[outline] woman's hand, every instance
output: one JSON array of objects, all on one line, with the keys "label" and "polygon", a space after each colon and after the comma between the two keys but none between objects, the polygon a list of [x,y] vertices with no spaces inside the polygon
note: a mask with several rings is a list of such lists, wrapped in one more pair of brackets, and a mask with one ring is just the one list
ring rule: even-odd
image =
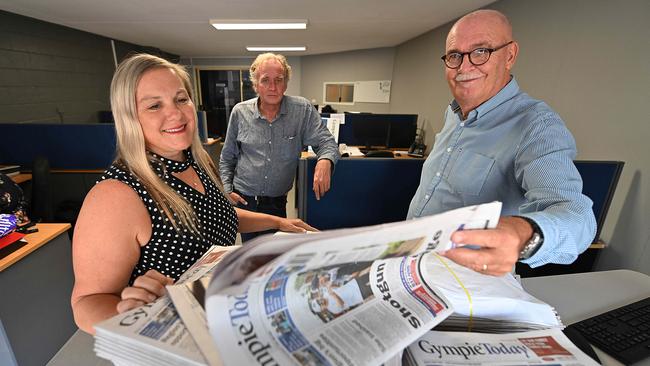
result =
[{"label": "woman's hand", "polygon": [[232,203],[236,205],[240,203],[246,206],[247,205],[248,205],[247,201],[243,199],[240,195],[234,192],[232,192],[227,195],[228,198],[231,202]]},{"label": "woman's hand", "polygon": [[121,294],[121,300],[117,305],[117,310],[119,314],[137,307],[144,305],[153,301],[159,297],[165,294],[165,286],[173,284],[173,280],[157,271],[152,269],[148,271],[143,275],[136,278],[132,286],[124,288]]},{"label": "woman's hand", "polygon": [[293,219],[279,218],[278,230],[286,232],[292,232],[303,233],[309,231],[318,231],[317,229],[311,226],[299,219]]}]

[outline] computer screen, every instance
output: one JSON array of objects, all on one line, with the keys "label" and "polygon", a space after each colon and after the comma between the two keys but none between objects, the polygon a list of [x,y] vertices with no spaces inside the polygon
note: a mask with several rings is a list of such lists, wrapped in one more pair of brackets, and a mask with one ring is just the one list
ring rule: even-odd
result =
[{"label": "computer screen", "polygon": [[410,147],[415,138],[417,127],[417,120],[418,116],[415,114],[382,114],[360,113],[345,113],[345,123],[340,126],[339,133],[339,143],[344,143],[351,146],[372,146],[382,148],[406,148]]},{"label": "computer screen", "polygon": [[354,138],[356,141],[355,145],[364,146],[368,148],[373,147],[378,147],[383,148],[388,146],[389,141],[390,121],[378,115],[358,115],[364,118],[352,118],[350,121],[346,115],[346,124],[351,122]]},{"label": "computer screen", "polygon": [[397,115],[391,115],[390,120],[390,127],[388,147],[393,148],[409,148],[413,143],[415,139],[417,131],[417,124],[418,114],[404,114],[400,115],[396,114]]}]

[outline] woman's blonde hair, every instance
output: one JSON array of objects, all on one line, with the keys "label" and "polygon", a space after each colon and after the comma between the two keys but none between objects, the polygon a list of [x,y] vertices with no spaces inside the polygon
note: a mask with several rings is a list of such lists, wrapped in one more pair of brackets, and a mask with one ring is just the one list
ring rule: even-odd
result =
[{"label": "woman's blonde hair", "polygon": [[[112,79],[110,93],[111,107],[115,121],[117,147],[116,162],[121,163],[137,178],[151,196],[161,212],[165,214],[178,232],[180,224],[188,228],[193,232],[200,235],[197,217],[192,207],[184,198],[165,183],[154,171],[149,162],[153,157],[147,154],[144,135],[138,119],[136,100],[136,90],[143,74],[148,71],[157,68],[165,68],[171,70],[178,76],[192,101],[192,90],[189,75],[183,67],[156,56],[145,54],[137,54],[121,62],[118,66]],[[198,126],[195,130],[191,146],[191,152],[198,166],[207,173],[211,181],[221,189],[223,188],[214,163],[202,146],[198,133]],[[194,124],[197,125],[196,113],[194,115]]]},{"label": "woman's blonde hair", "polygon": [[275,60],[279,62],[284,70],[285,82],[288,83],[291,77],[291,67],[288,63],[285,56],[280,54],[268,53],[258,55],[250,67],[249,71],[254,90],[257,92],[257,86],[259,82],[259,75],[257,75],[257,70],[263,62],[270,60]]}]

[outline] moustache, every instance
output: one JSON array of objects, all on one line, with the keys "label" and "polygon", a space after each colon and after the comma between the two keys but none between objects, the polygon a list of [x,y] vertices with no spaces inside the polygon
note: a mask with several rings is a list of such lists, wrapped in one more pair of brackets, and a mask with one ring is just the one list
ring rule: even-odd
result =
[{"label": "moustache", "polygon": [[483,76],[483,74],[481,73],[466,73],[464,74],[459,74],[453,79],[456,81],[465,81],[479,78]]}]

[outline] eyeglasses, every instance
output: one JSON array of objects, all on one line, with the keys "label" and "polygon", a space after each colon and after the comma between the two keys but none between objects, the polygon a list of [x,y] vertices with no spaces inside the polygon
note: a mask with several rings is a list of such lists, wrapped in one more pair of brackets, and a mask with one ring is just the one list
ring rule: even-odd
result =
[{"label": "eyeglasses", "polygon": [[477,66],[485,64],[489,60],[492,53],[505,47],[513,43],[513,40],[495,48],[490,48],[480,47],[468,52],[452,52],[441,57],[443,61],[448,68],[455,69],[459,68],[462,64],[465,55],[468,55],[469,60],[472,65]]}]

